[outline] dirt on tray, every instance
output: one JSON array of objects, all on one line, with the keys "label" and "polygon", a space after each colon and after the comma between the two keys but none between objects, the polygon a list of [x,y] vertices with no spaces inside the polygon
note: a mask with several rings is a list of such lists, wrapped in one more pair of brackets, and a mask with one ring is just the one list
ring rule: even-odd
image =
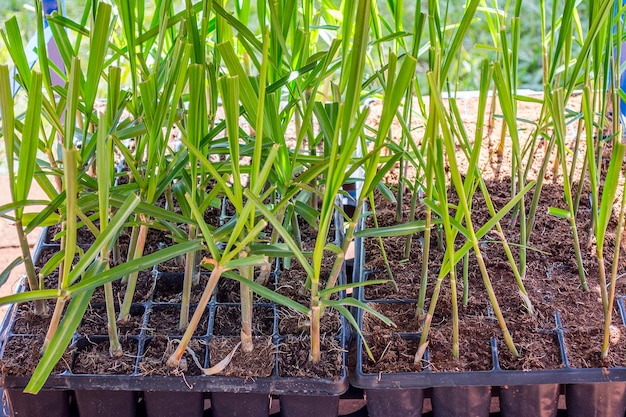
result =
[{"label": "dirt on tray", "polygon": [[[179,328],[180,318],[180,305],[153,305],[152,309],[149,314],[149,318],[147,330],[148,334],[155,335],[166,335],[170,336],[181,335],[186,331],[187,325],[184,329]],[[207,309],[203,314],[199,323],[194,333],[195,336],[201,336],[206,334],[208,329],[208,321],[209,315]],[[195,306],[190,309],[189,317],[191,318],[194,313]]]},{"label": "dirt on tray", "polygon": [[[217,336],[239,336],[241,331],[241,307],[237,305],[219,305],[216,307],[213,334]],[[274,327],[274,309],[269,306],[253,306],[252,331],[253,336],[272,336]]]},{"label": "dirt on tray", "polygon": [[[9,339],[5,346],[2,360],[0,360],[0,369],[3,375],[22,376],[32,375],[39,361],[44,340],[44,334],[21,336],[14,336]],[[72,362],[72,353],[74,349],[70,346],[64,353],[59,361],[55,366],[52,372],[56,374],[69,370]]]},{"label": "dirt on tray", "polygon": [[193,339],[188,343],[188,348],[181,359],[180,367],[173,367],[167,366],[167,361],[172,353],[176,350],[179,341],[161,336],[155,336],[146,342],[146,347],[139,363],[139,373],[142,375],[162,375],[185,376],[198,376],[203,374],[200,368],[204,366],[206,346],[205,342],[197,339]]},{"label": "dirt on tray", "polygon": [[[460,358],[452,359],[452,301],[451,281],[447,275],[442,277],[441,289],[428,338],[430,358],[427,365],[435,371],[492,369],[490,339],[496,338],[500,364],[503,369],[529,370],[534,369],[557,369],[564,366],[556,333],[557,328],[555,313],[559,312],[570,366],[578,368],[592,367],[625,366],[626,346],[622,341],[626,335],[618,310],[614,308],[610,351],[608,359],[600,360],[604,319],[600,294],[600,285],[595,243],[590,233],[591,211],[588,177],[580,178],[582,161],[572,164],[572,155],[568,154],[569,166],[573,166],[574,189],[582,181],[576,221],[588,290],[583,292],[574,253],[574,242],[569,220],[549,214],[550,207],[566,209],[562,176],[558,164],[552,163],[546,172],[526,255],[527,268],[521,279],[527,295],[522,296],[502,243],[507,241],[516,264],[520,255],[520,216],[514,210],[505,215],[500,222],[502,234],[494,228],[480,239],[480,249],[498,304],[519,354],[517,358],[509,351],[494,315],[494,307],[486,294],[484,281],[476,257],[471,249],[465,273],[462,258],[456,269],[456,288],[459,317],[460,341]],[[422,276],[424,233],[413,236],[409,252],[405,252],[407,239],[403,237],[383,238],[384,255],[376,239],[365,239],[367,279],[388,279],[384,258],[388,260],[398,290],[390,283],[365,287],[364,293],[367,300],[407,300],[412,303],[419,300]],[[501,210],[512,198],[511,183],[512,156],[509,141],[504,142],[503,152],[499,153],[501,122],[496,120],[492,130],[487,131],[483,141],[479,165],[495,211]],[[400,358],[392,356],[396,344],[411,344],[409,356],[413,356],[418,348],[414,341],[423,329],[423,315],[415,315],[387,310],[385,314],[398,325],[398,329],[369,325],[367,338],[374,353],[374,364],[363,356],[371,372],[393,372],[403,365],[393,366],[387,371],[379,361],[381,356],[391,356],[390,362],[398,362]],[[436,226],[432,229],[427,271],[426,299],[430,301],[443,261],[445,239]],[[379,227],[396,224],[396,204],[376,193],[375,210]],[[479,188],[471,201],[473,225],[476,231],[493,216]],[[615,242],[615,229],[617,222],[614,216],[605,237],[605,269],[610,272],[614,248],[620,244],[622,255],[626,247],[624,241]],[[547,142],[542,139],[529,159],[529,180],[536,179],[545,155]],[[469,138],[474,135],[475,100],[465,100],[462,114]],[[538,108],[530,103],[519,103],[518,116],[523,119],[537,120]],[[411,197],[407,190],[403,196],[401,210],[403,222],[409,218]],[[427,207],[418,200],[414,220],[425,219]],[[618,280],[616,291],[618,298],[626,293],[626,281]],[[622,256],[616,268],[619,277],[626,272],[626,259]],[[386,179],[393,192],[397,192],[397,177],[392,174]],[[412,332],[414,338],[407,341],[395,334],[402,331]],[[452,205],[459,203],[455,193],[449,190],[448,199]],[[466,159],[460,153],[457,158],[462,170],[466,168]],[[524,199],[526,210],[532,204],[532,191]],[[468,297],[463,299],[464,277],[467,281]],[[455,244],[457,251],[466,240],[458,237]],[[574,135],[570,135],[568,145],[573,149]],[[576,109],[579,104],[576,97],[570,105]],[[368,227],[374,227],[371,215],[368,219]],[[554,149],[550,157],[553,162],[557,156]],[[527,300],[532,304],[533,312],[529,312]],[[585,155],[582,146],[578,155]],[[430,307],[427,301],[424,306],[425,311]],[[608,146],[605,157],[611,155]]]},{"label": "dirt on tray", "polygon": [[310,362],[311,341],[309,337],[301,337],[289,336],[282,340],[279,346],[279,353],[278,357],[279,365],[279,375],[282,377],[299,377],[318,378],[336,380],[341,377],[343,364],[342,360],[342,356],[344,352],[339,341],[335,338],[331,337],[322,337],[320,341],[321,360],[316,363]]},{"label": "dirt on tray", "polygon": [[135,363],[138,353],[138,345],[136,340],[128,338],[120,338],[120,342],[123,352],[121,356],[113,358],[109,352],[110,344],[108,339],[93,339],[86,337],[79,340],[75,357],[75,361],[71,371],[76,374],[124,375],[129,375],[133,373],[135,368]]},{"label": "dirt on tray", "polygon": [[[251,352],[244,352],[240,345],[237,349],[231,360],[226,367],[219,375],[249,378],[258,377],[268,377],[272,375],[274,370],[276,349],[271,337],[253,337],[254,350]],[[214,337],[209,343],[209,352],[210,364],[212,367],[218,364],[231,353],[240,342],[240,338],[236,337]]]}]

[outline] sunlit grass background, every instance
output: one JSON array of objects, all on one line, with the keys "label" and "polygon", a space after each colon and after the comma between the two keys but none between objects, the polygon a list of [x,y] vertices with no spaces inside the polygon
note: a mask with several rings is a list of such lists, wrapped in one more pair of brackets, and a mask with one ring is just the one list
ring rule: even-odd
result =
[{"label": "sunlit grass background", "polygon": [[[455,89],[462,91],[478,89],[479,65],[484,58],[495,59],[495,55],[490,48],[493,44],[485,16],[485,11],[489,9],[504,10],[508,2],[504,0],[487,0],[476,14],[460,53],[459,65],[454,68],[459,71],[459,82]],[[541,90],[541,42],[539,4],[534,1],[528,1],[523,5],[521,47],[519,52],[520,58],[520,87]],[[12,16],[16,16],[25,40],[29,39],[34,35],[35,23],[34,1],[30,0],[0,0],[0,22],[2,23]],[[453,0],[446,5],[445,0],[439,3],[451,31],[463,12],[464,2]],[[84,0],[66,0],[66,10],[68,16],[78,20],[84,8]],[[406,0],[403,5],[404,11],[404,30],[410,30],[416,9],[416,3]],[[395,4],[395,0],[377,0],[377,6],[384,20],[391,22],[391,5]],[[4,44],[0,40],[0,62],[8,62],[8,53]],[[421,54],[418,68],[427,68],[427,54]],[[324,4],[333,4],[338,10],[340,5],[338,0],[327,0]],[[179,9],[183,7],[185,1],[175,0],[175,8]],[[383,28],[384,36],[390,32],[390,27]]]}]

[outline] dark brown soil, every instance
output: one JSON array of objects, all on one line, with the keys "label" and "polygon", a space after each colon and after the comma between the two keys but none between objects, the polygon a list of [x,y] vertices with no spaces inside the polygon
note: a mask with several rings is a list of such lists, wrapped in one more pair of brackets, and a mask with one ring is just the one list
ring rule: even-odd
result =
[{"label": "dark brown soil", "polygon": [[[174,336],[183,334],[186,328],[181,330],[178,326],[180,315],[180,306],[163,306],[155,305],[150,312],[148,326],[147,330],[149,334]],[[199,336],[207,334],[209,311],[205,311],[196,330],[195,329],[194,335]],[[195,306],[190,309],[189,319],[193,315]]]},{"label": "dark brown soil", "polygon": [[[239,336],[241,331],[241,306],[219,305],[216,309],[213,334],[217,336]],[[253,317],[252,326],[253,336],[271,336],[273,332],[274,322],[274,311],[272,307],[256,306],[253,309]]]},{"label": "dark brown soil", "polygon": [[240,284],[234,280],[228,279],[220,279],[217,286],[215,293],[217,302],[224,303],[236,303],[240,302],[240,295],[239,290]]},{"label": "dark brown soil", "polygon": [[[169,274],[161,274],[156,281],[153,300],[156,302],[180,303],[182,299],[183,281],[184,275],[177,273],[173,273]],[[209,276],[206,274],[201,274],[199,283],[196,287],[192,288],[191,302],[196,303],[200,300],[202,293],[208,282]]]},{"label": "dark brown soil", "polygon": [[[279,307],[278,320],[278,328],[280,335],[307,335],[310,331],[310,322],[309,317],[303,314],[284,307]],[[341,321],[339,313],[335,310],[326,309],[321,319],[320,328],[320,334],[326,336],[330,337],[338,335],[341,329]]]},{"label": "dark brown soil", "polygon": [[[275,346],[272,341],[271,337],[257,337],[253,338],[254,348],[253,352],[245,352],[239,347],[229,364],[219,375],[243,377],[268,377],[272,375],[275,364]],[[230,354],[235,347],[241,340],[237,337],[215,337],[209,343],[210,361],[210,365],[214,366]]]},{"label": "dark brown soil", "polygon": [[301,377],[320,378],[336,380],[341,376],[342,366],[342,357],[343,351],[339,342],[335,338],[329,337],[323,337],[320,342],[321,346],[321,358],[318,363],[314,363],[309,360],[311,345],[310,338],[289,336],[282,341],[279,346],[279,375],[282,377]]},{"label": "dark brown soil", "polygon": [[[172,258],[156,266],[157,271],[160,273],[179,273],[183,274],[185,272],[186,262],[187,257],[183,255],[183,256]],[[198,271],[207,272],[200,264],[201,260],[206,257],[210,257],[208,251],[200,251],[196,253],[196,262],[198,266]]]},{"label": "dark brown soil", "polygon": [[[77,245],[88,245],[92,244],[96,240],[93,234],[87,226],[83,226],[77,230]],[[58,235],[61,231],[61,225],[57,225],[47,228],[45,239],[45,242],[48,243],[59,244],[61,240]],[[97,221],[96,224],[100,224]],[[81,221],[78,219],[79,223]]]},{"label": "dark brown soil", "polygon": [[[192,376],[198,376],[202,374],[201,370],[197,365],[190,353],[186,352],[181,360],[181,366],[177,368],[168,367],[166,364],[169,357],[177,348],[177,344],[171,339],[161,336],[156,336],[147,342],[146,348],[139,363],[139,373],[143,375],[172,375],[179,376],[183,375]],[[192,349],[200,365],[203,366],[205,361],[206,344],[198,339],[192,339],[188,345],[188,348]]]},{"label": "dark brown soil", "polygon": [[[108,321],[107,319],[106,306],[102,305],[97,305],[88,308],[77,330],[80,334],[87,335],[108,335],[107,325]],[[144,307],[140,305],[135,305],[131,307],[131,314],[129,320],[125,323],[117,323],[118,333],[123,336],[131,336],[139,334],[143,326],[143,319]],[[116,306],[116,319],[120,308]]]},{"label": "dark brown soil", "polygon": [[34,314],[32,302],[21,304],[17,307],[16,317],[11,331],[15,334],[45,334],[51,319],[51,313],[54,308],[54,302],[49,300],[48,305],[49,314],[41,315]]},{"label": "dark brown soil", "polygon": [[[10,338],[5,346],[2,360],[0,361],[1,371],[3,375],[8,375],[21,376],[32,375],[39,361],[41,349],[43,345],[44,337],[43,333],[32,336],[15,336]],[[63,355],[60,360],[54,368],[52,373],[61,373],[69,369],[72,362],[72,348],[70,347]]]},{"label": "dark brown soil", "polygon": [[412,332],[418,332],[422,324],[416,314],[417,303],[412,302],[406,303],[367,303],[370,308],[386,317],[395,317],[395,327],[389,327],[377,318],[367,312],[363,312],[363,330],[367,332],[373,332],[379,330],[380,328],[391,329],[395,332],[399,333]]},{"label": "dark brown soil", "polygon": [[[133,298],[133,303],[139,303],[147,301],[150,297],[154,289],[154,278],[151,270],[145,270],[139,272]],[[121,303],[124,298],[124,293],[126,289],[126,284],[121,284],[123,283],[119,280],[112,283],[114,296],[116,302]],[[104,287],[98,287],[94,292],[92,300],[93,303],[105,303]]]},{"label": "dark brown soil", "polygon": [[387,373],[408,372],[413,372],[422,370],[422,363],[414,364],[415,354],[419,346],[419,339],[406,339],[397,334],[391,333],[386,333],[376,332],[366,337],[366,341],[372,353],[373,361],[366,355],[364,355],[363,362],[363,371],[369,373],[376,373],[383,372]]},{"label": "dark brown soil", "polygon": [[[223,277],[223,278],[219,280],[215,293],[217,302],[222,303],[238,303],[241,301],[240,296],[240,283],[234,280]],[[269,279],[261,284],[269,288],[274,289],[274,279],[272,275],[270,275]],[[269,302],[255,293],[254,292],[253,297],[254,302],[259,303]],[[256,271],[255,281],[259,284],[259,271]]]},{"label": "dark brown soil", "polygon": [[138,346],[136,341],[132,339],[120,338],[123,352],[123,356],[114,358],[109,353],[109,343],[108,339],[103,340],[97,339],[92,340],[86,338],[80,340],[77,352],[72,370],[76,374],[103,374],[128,375],[134,373],[134,367],[138,352]]},{"label": "dark brown soil", "polygon": [[[613,315],[614,335],[609,357],[605,361],[600,360],[603,315],[600,297],[597,261],[595,255],[595,247],[588,234],[591,208],[585,192],[578,208],[577,224],[589,291],[582,291],[574,254],[572,234],[568,221],[548,214],[548,207],[566,208],[563,197],[563,187],[556,176],[544,184],[527,253],[527,269],[523,283],[535,311],[532,315],[526,309],[504,250],[501,235],[494,229],[481,239],[481,250],[499,305],[521,357],[515,359],[504,343],[498,326],[489,315],[490,302],[487,298],[482,277],[474,254],[470,255],[468,275],[469,299],[466,307],[462,305],[463,275],[462,261],[456,269],[461,336],[459,360],[451,360],[451,295],[449,278],[445,276],[429,337],[430,365],[435,370],[491,369],[489,337],[498,337],[499,358],[502,368],[522,370],[561,368],[563,364],[555,334],[555,312],[560,312],[571,367],[624,366],[626,345],[617,341],[623,336],[624,328],[616,308]],[[409,259],[404,256],[405,238],[383,238],[384,246],[398,291],[390,284],[366,287],[364,291],[367,300],[418,299],[421,278],[423,233],[413,237]],[[501,158],[493,157],[485,173],[486,183],[497,211],[510,200],[510,180],[499,169],[506,166],[507,155]],[[444,240],[434,227],[430,244],[431,249],[428,265],[427,307],[442,263]],[[371,272],[366,279],[386,279],[387,275],[377,240],[368,238],[365,242],[367,267]],[[519,220],[510,213],[500,222],[515,259],[519,258]],[[395,204],[377,195],[375,208],[380,226],[395,224]],[[472,206],[473,220],[476,229],[491,217],[481,195],[475,195]],[[415,318],[405,312],[398,316],[389,310],[389,317],[404,331],[419,332],[422,327],[415,327]],[[379,340],[384,346],[371,349],[381,353],[389,343],[393,330],[381,327],[373,329],[367,340]],[[614,229],[616,222],[613,218],[605,242],[605,256],[607,272],[611,269],[612,253],[615,246]],[[626,282],[618,280],[617,294],[626,293]],[[626,264],[623,255],[618,268],[618,275],[626,272]],[[416,219],[424,219],[424,206],[418,204]],[[405,195],[403,214],[406,220],[410,195]],[[455,244],[458,249],[465,240],[459,237]],[[526,195],[526,206],[530,206],[532,195]],[[381,365],[367,369],[385,370]],[[455,197],[451,192],[450,201],[455,204]],[[476,337],[478,345],[470,343]],[[388,362],[396,362],[398,358],[391,358]],[[374,225],[370,217],[368,227]]]}]

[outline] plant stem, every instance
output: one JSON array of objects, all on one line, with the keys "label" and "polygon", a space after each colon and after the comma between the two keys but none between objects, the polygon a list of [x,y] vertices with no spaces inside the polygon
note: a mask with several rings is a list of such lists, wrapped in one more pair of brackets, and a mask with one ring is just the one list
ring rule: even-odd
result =
[{"label": "plant stem", "polygon": [[312,301],[310,323],[311,340],[311,344],[310,361],[314,363],[319,362],[321,358],[320,339],[320,328],[321,314],[322,310],[319,304],[319,298],[315,298],[311,298]]},{"label": "plant stem", "polygon": [[[128,248],[127,256],[127,261],[130,261],[134,259],[135,254],[139,237],[139,233],[140,227],[133,227],[131,231],[130,242]],[[121,281],[123,285],[128,283],[129,276],[125,276]]]},{"label": "plant stem", "polygon": [[[139,272],[134,272],[129,276],[123,302],[119,312],[118,321],[124,323],[130,318],[130,310],[135,290]],[[148,229],[147,219],[144,214],[139,214],[140,221],[142,222],[139,228],[137,243],[133,252],[133,260],[142,257],[146,241]]]},{"label": "plant stem", "polygon": [[[244,352],[252,352],[254,348],[252,330],[253,308],[253,293],[250,287],[240,282],[241,314],[241,336],[242,348]],[[251,281],[254,281],[254,267],[249,265],[239,268],[239,272],[242,277]],[[240,259],[247,257],[247,252],[244,251],[239,254]]]},{"label": "plant stem", "polygon": [[616,229],[615,246],[608,295],[608,301],[604,311],[604,329],[602,351],[601,358],[605,360],[608,355],[610,344],[611,324],[618,272],[621,247],[621,241],[626,211],[626,184],[622,190],[622,198],[620,212]]},{"label": "plant stem", "polygon": [[[15,225],[21,250],[30,291],[40,289],[39,283],[35,269],[27,236],[25,235],[21,219],[16,219]],[[47,313],[47,305],[45,300],[37,300],[33,302],[34,313],[38,315],[43,315]]]},{"label": "plant stem", "polygon": [[104,284],[105,299],[106,303],[107,321],[107,330],[108,332],[110,345],[109,350],[110,355],[114,357],[121,357],[123,353],[118,335],[117,326],[115,319],[115,309],[113,287],[111,282]]},{"label": "plant stem", "polygon": [[211,260],[214,266],[207,284],[199,301],[195,311],[183,336],[175,352],[168,358],[167,363],[169,366],[178,367],[181,359],[200,321],[213,292],[222,274],[226,269],[222,267],[213,260]]},{"label": "plant stem", "polygon": [[463,264],[463,305],[467,307],[469,300],[469,252],[464,255]]},{"label": "plant stem", "polygon": [[[182,330],[187,326],[188,322],[190,307],[191,292],[194,285],[195,277],[197,272],[195,259],[196,257],[196,252],[191,252],[186,255],[184,276],[183,281],[183,290],[181,300],[181,311],[179,321],[179,329]],[[196,226],[190,224],[188,236],[191,241],[196,238]]]}]

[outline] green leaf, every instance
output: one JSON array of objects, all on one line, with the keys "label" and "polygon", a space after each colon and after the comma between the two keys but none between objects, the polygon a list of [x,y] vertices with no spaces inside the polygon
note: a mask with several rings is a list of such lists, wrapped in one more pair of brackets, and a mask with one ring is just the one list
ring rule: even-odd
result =
[{"label": "green leaf", "polygon": [[[250,245],[250,254],[261,254],[269,257],[276,258],[285,258],[294,257],[294,253],[289,247],[286,243],[278,243],[274,244],[258,244]],[[312,252],[302,252],[306,258],[312,256]]]},{"label": "green leaf", "polygon": [[[94,290],[91,290],[78,295],[70,301],[64,316],[57,330],[53,335],[49,345],[37,366],[30,381],[26,387],[25,392],[34,394],[38,393],[43,386],[54,367],[58,362],[67,348],[89,305]],[[94,272],[88,275],[94,275],[96,271],[100,271],[105,268],[103,262],[98,262],[100,265],[89,270]]]},{"label": "green leaf", "polygon": [[[535,182],[531,181],[517,194],[494,216],[477,231],[475,233],[476,239],[481,239],[491,230],[495,227],[496,223],[500,221],[509,211],[513,209],[524,196],[535,186]],[[467,241],[455,254],[456,259],[461,260],[472,247],[472,241]],[[443,265],[438,276],[444,276],[448,274],[450,270],[450,264],[444,260]]]},{"label": "green leaf", "polygon": [[99,235],[87,251],[76,264],[71,271],[67,279],[70,284],[79,279],[88,266],[96,257],[106,245],[113,241],[116,236],[124,225],[130,215],[139,203],[139,199],[136,195],[132,194],[127,197],[125,202],[120,208],[107,226]]},{"label": "green leaf", "polygon": [[309,309],[303,305],[293,300],[263,286],[255,282],[240,276],[232,271],[227,271],[222,274],[228,278],[239,282],[249,287],[255,293],[264,298],[306,315],[309,315]]},{"label": "green leaf", "polygon": [[10,275],[14,268],[23,263],[23,259],[20,257],[18,257],[12,261],[0,274],[0,286],[4,285],[7,281],[10,276]]},{"label": "green leaf", "polygon": [[13,16],[5,22],[5,31],[2,32],[2,36],[4,40],[13,62],[19,74],[24,86],[30,85],[31,81],[31,74],[25,48],[22,41],[21,32],[18,25],[16,16]]},{"label": "green leaf", "polygon": [[339,285],[329,288],[324,289],[319,292],[320,297],[325,297],[332,294],[342,291],[350,289],[372,285],[384,284],[390,281],[388,280],[368,280],[363,282],[358,282]]},{"label": "green leaf", "polygon": [[613,213],[613,205],[616,197],[618,185],[620,180],[620,174],[623,164],[626,147],[621,141],[617,140],[614,144],[609,167],[607,171],[601,198],[598,217],[598,223],[595,230],[596,236],[596,240],[600,248],[603,246],[604,238],[610,219]]},{"label": "green leaf", "polygon": [[555,207],[549,207],[548,210],[548,214],[559,218],[566,219],[571,219],[571,213],[567,210]]},{"label": "green leaf", "polygon": [[302,251],[290,235],[272,212],[268,209],[264,203],[258,200],[258,198],[251,194],[248,189],[243,191],[245,195],[265,217],[266,220],[276,229],[290,249],[291,249],[295,258],[297,258],[301,265],[307,273],[310,278],[314,275],[312,267],[307,261]]},{"label": "green leaf", "polygon": [[347,306],[356,307],[361,309],[376,317],[385,323],[385,324],[395,326],[392,320],[388,318],[382,314],[376,311],[371,307],[365,303],[352,297],[348,297],[340,300],[331,300],[325,299],[321,301],[322,305],[334,308],[337,308],[337,306]]},{"label": "green leaf", "polygon": [[0,65],[0,112],[2,125],[2,129],[7,167],[9,178],[9,191],[13,200],[16,200],[14,188],[15,182],[14,159],[15,124],[14,105],[11,89],[8,66],[4,65]]},{"label": "green leaf", "polygon": [[89,57],[88,61],[87,74],[83,90],[85,105],[88,115],[92,111],[99,85],[99,81],[103,68],[104,60],[107,53],[107,48],[112,26],[110,24],[112,9],[111,5],[104,2],[98,2],[95,22],[90,34]]},{"label": "green leaf", "polygon": [[[141,201],[136,207],[136,211],[144,214],[148,217],[164,220],[173,223],[185,223],[196,224],[192,218],[177,214],[172,211],[150,204]],[[124,196],[119,194],[112,194],[110,198],[110,204],[114,207],[119,208],[124,204],[125,200]]]},{"label": "green leaf", "polygon": [[403,236],[425,231],[426,229],[426,224],[424,220],[415,221],[391,226],[365,229],[355,232],[355,237],[380,237]]},{"label": "green leaf", "polygon": [[[19,162],[16,180],[15,194],[16,200],[26,200],[32,184],[37,163],[37,152],[39,144],[39,134],[41,123],[41,114],[43,95],[41,90],[42,82],[42,75],[34,70],[31,77],[31,83],[29,89],[29,96],[19,152]],[[18,209],[16,212],[16,217],[21,217],[22,210]]]},{"label": "green leaf", "polygon": [[342,248],[337,245],[333,243],[327,243],[324,247],[324,251],[328,251],[335,254],[341,254],[342,252]]},{"label": "green leaf", "polygon": [[316,209],[305,203],[298,200],[296,200],[295,205],[295,210],[307,223],[313,227],[317,227],[318,223],[319,213]]},{"label": "green leaf", "polygon": [[0,305],[13,304],[17,304],[30,301],[54,299],[59,297],[59,291],[56,289],[50,289],[46,290],[38,290],[28,291],[7,296],[3,297],[0,297]]},{"label": "green leaf", "polygon": [[356,331],[359,337],[363,342],[366,352],[371,360],[376,361],[372,353],[359,326],[354,317],[347,308],[341,305],[335,305],[333,308],[343,315]]},{"label": "green leaf", "polygon": [[[34,224],[34,227],[48,227],[56,225],[60,223],[61,217],[57,214],[53,213],[44,218],[41,218],[39,213],[24,213],[22,217],[24,226],[30,228],[31,230]],[[36,220],[36,222],[33,221]]]},{"label": "green leaf", "polygon": [[46,277],[53,273],[55,269],[57,269],[63,260],[65,253],[65,249],[61,249],[50,257],[42,268],[39,272],[40,275]]},{"label": "green leaf", "polygon": [[73,296],[77,294],[92,290],[109,282],[112,282],[130,274],[150,268],[160,263],[184,254],[202,249],[202,246],[199,240],[194,240],[173,245],[169,247],[116,266],[88,279],[84,278],[79,282],[69,287],[66,291],[68,295]]},{"label": "green leaf", "polygon": [[250,256],[239,258],[234,259],[227,262],[224,266],[229,269],[237,269],[241,267],[250,266],[254,266],[265,265],[267,261],[266,260],[265,256],[259,255]]}]

